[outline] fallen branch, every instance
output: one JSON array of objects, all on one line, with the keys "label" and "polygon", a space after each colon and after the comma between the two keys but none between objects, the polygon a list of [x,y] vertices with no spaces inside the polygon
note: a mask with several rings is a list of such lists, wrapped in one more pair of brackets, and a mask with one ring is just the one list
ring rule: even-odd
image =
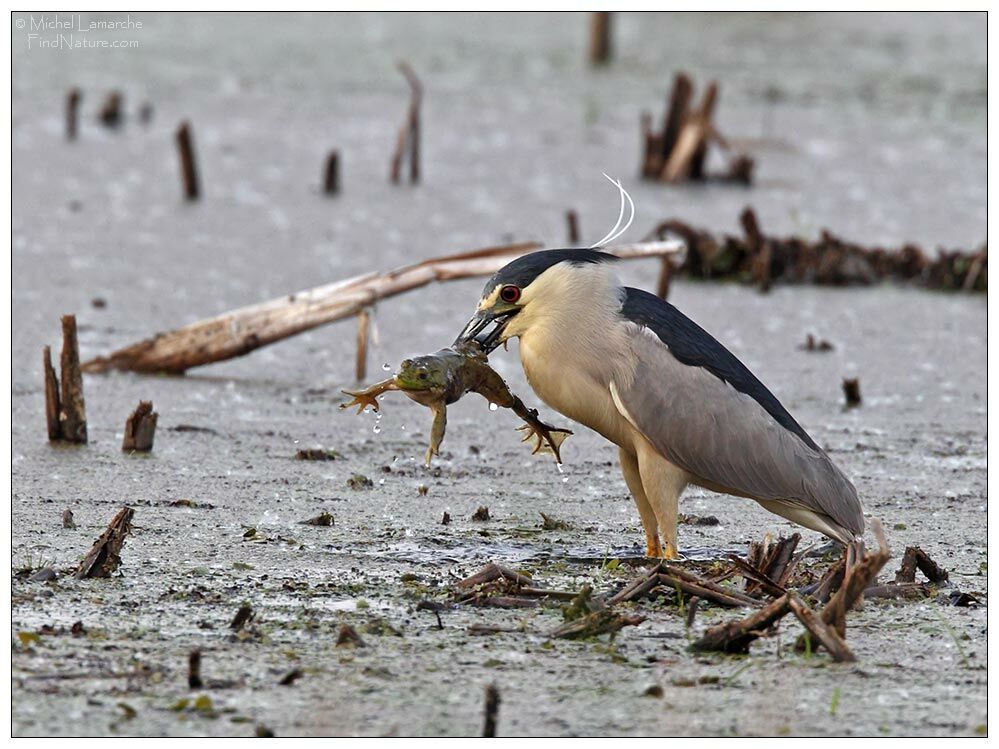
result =
[{"label": "fallen branch", "polygon": [[811,608],[807,605],[792,591],[789,595],[789,603],[791,610],[804,626],[817,645],[822,645],[830,654],[835,662],[852,662],[857,660],[842,638],[833,626],[829,626],[820,619]]},{"label": "fallen branch", "polygon": [[[369,273],[235,310],[164,333],[120,349],[107,356],[94,358],[83,365],[83,372],[95,373],[118,370],[180,374],[192,368],[245,355],[261,347],[331,322],[356,315],[376,302],[431,283],[491,275],[515,258],[541,247],[535,243],[519,243],[434,258],[388,272]],[[683,243],[674,240],[604,248],[608,252],[622,258],[662,257],[681,253]]]},{"label": "fallen branch", "polygon": [[708,629],[701,638],[694,642],[691,646],[694,651],[709,651],[731,653],[748,653],[750,644],[761,636],[790,611],[790,593],[777,599],[744,619],[727,622]]},{"label": "fallen branch", "polygon": [[571,639],[583,639],[607,633],[614,633],[626,626],[635,626],[646,620],[646,616],[638,615],[631,615],[621,614],[609,608],[605,608],[563,624],[551,632],[550,636],[554,638]]}]

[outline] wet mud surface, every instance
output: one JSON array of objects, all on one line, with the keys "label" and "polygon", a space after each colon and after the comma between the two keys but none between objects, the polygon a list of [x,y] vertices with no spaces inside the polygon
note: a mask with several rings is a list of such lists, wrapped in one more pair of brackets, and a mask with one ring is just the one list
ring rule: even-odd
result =
[{"label": "wet mud surface", "polygon": [[[342,322],[183,377],[85,376],[90,445],[54,448],[46,442],[40,347],[58,344],[59,314],[76,313],[83,358],[227,309],[375,268],[514,238],[562,244],[566,208],[579,210],[585,236],[601,236],[618,210],[599,172],[631,173],[638,166],[638,112],[659,109],[672,71],[683,65],[722,81],[719,117],[727,135],[760,138],[760,183],[751,190],[634,185],[638,236],[667,215],[733,232],[740,208],[751,203],[772,231],[814,233],[824,225],[859,241],[977,247],[985,232],[984,22],[971,18],[850,20],[775,19],[762,31],[737,17],[622,22],[623,60],[604,74],[582,69],[583,20],[505,18],[487,33],[481,17],[323,20],[329,44],[312,44],[307,21],[187,23],[150,15],[142,54],[82,58],[72,72],[64,59],[15,48],[13,144],[12,713],[14,734],[253,735],[260,725],[279,735],[475,735],[481,731],[485,685],[499,686],[499,735],[975,735],[986,726],[986,299],[884,286],[858,290],[777,287],[768,295],[732,285],[673,282],[670,299],[745,361],[854,481],[869,515],[882,518],[894,555],[882,578],[892,577],[906,545],[921,545],[980,606],[868,601],[847,620],[854,665],[794,653],[795,621],[742,657],[691,654],[688,642],[732,613],[703,605],[689,631],[678,608],[663,601],[635,604],[645,622],[588,642],[547,637],[564,619],[558,603],[516,610],[450,605],[449,587],[491,560],[518,569],[550,588],[613,591],[640,573],[645,538],[610,445],[579,425],[563,446],[564,470],[520,444],[516,417],[472,394],[451,407],[441,457],[423,468],[431,414],[398,393],[384,396],[381,415],[339,412],[340,388],[353,386],[354,325]],[[381,365],[447,345],[471,313],[481,282],[427,288],[379,305],[369,381],[382,378]],[[719,525],[681,525],[680,548],[703,560],[795,528],[749,501],[691,489],[680,511],[719,519]],[[391,64],[409,58],[427,85],[425,185],[395,188],[387,184],[388,159],[405,104],[405,86]],[[153,123],[109,133],[85,119],[77,144],[62,139],[62,96],[79,84],[92,110],[105,89],[120,85],[133,106],[146,97],[156,105]],[[123,505],[136,509],[119,576],[77,582],[71,572]],[[191,118],[204,173],[205,200],[182,206],[171,137],[179,117]],[[152,400],[160,416],[153,453],[127,456],[120,449],[125,419],[139,400]],[[537,400],[524,380],[513,345],[490,360],[518,395],[556,427],[568,423]],[[344,195],[329,201],[317,194],[323,155],[335,145],[344,153]],[[628,263],[621,274],[629,285],[652,288],[657,264]],[[840,76],[822,72],[838,44],[850,50],[854,68]],[[841,378],[860,377],[863,407],[843,410]],[[202,651],[202,688],[188,688],[188,654]],[[800,350],[809,332],[834,344],[830,353]],[[353,625],[365,646],[336,646],[343,624]],[[335,450],[334,460],[296,460],[299,449]],[[241,632],[229,625],[243,603],[256,615]],[[785,93],[774,109],[762,92],[777,80]],[[333,526],[301,524],[323,512],[333,514]],[[56,580],[28,580],[41,567],[56,570]],[[421,45],[401,33],[408,23],[423,33]],[[566,525],[546,531],[540,511]],[[476,635],[482,624],[511,631]],[[246,62],[248,35],[259,44]]]}]

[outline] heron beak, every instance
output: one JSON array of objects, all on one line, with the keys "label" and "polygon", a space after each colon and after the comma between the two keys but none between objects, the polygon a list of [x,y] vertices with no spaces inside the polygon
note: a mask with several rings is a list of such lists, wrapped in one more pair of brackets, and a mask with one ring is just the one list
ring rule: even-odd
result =
[{"label": "heron beak", "polygon": [[[474,340],[480,345],[487,355],[499,345],[501,336],[507,324],[516,312],[512,311],[496,312],[488,310],[480,310],[472,317],[454,343],[456,345]],[[487,327],[495,322],[495,327],[487,332]]]}]

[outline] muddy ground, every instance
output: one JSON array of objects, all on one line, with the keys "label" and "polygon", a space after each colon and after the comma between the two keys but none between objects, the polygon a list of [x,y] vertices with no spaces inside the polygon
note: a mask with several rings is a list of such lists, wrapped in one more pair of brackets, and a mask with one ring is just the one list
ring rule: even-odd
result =
[{"label": "muddy ground", "polygon": [[[859,662],[843,665],[793,654],[794,621],[745,657],[692,656],[687,640],[730,614],[704,606],[690,631],[671,604],[640,604],[645,623],[590,642],[553,641],[545,635],[563,620],[558,605],[522,610],[464,607],[417,611],[420,600],[448,601],[447,587],[491,560],[521,569],[553,588],[611,590],[635,576],[644,537],[609,444],[580,427],[563,448],[564,474],[517,443],[514,417],[473,396],[452,407],[443,454],[430,471],[421,466],[430,414],[402,397],[385,397],[383,417],[338,413],[339,388],[353,384],[354,325],[344,322],[182,377],[87,376],[90,445],[52,448],[45,439],[40,347],[59,344],[59,314],[77,314],[83,356],[101,354],[159,330],[351,274],[514,238],[564,244],[563,211],[575,207],[589,242],[602,235],[616,214],[616,197],[599,172],[625,177],[639,209],[632,239],[673,215],[718,231],[734,231],[739,209],[752,203],[766,230],[815,236],[823,226],[853,240],[971,248],[985,239],[985,23],[977,16],[622,16],[615,64],[596,74],[583,65],[584,16],[142,17],[143,29],[99,37],[140,40],[139,49],[57,51],[27,47],[26,32],[13,31],[12,714],[14,734],[252,735],[262,725],[277,734],[474,735],[481,730],[484,685],[501,689],[500,735],[795,734],[976,735],[986,726],[986,299],[889,287],[843,290],[777,287],[768,295],[730,285],[674,283],[670,299],[744,359],[855,482],[870,515],[883,518],[895,554],[916,543],[949,570],[955,587],[980,597],[979,607],[869,602],[850,617],[848,640]],[[722,82],[718,119],[725,134],[749,142],[760,166],[755,187],[665,187],[637,182],[640,110],[659,110],[673,70]],[[379,305],[370,380],[388,363],[450,343],[475,304],[480,281],[417,291]],[[717,527],[681,526],[681,547],[694,555],[716,555],[793,527],[750,502],[691,489],[680,510],[720,518]],[[393,62],[408,58],[426,83],[424,185],[387,185],[388,159],[407,96]],[[135,529],[114,579],[76,582],[69,573],[118,509],[135,507]],[[201,204],[182,205],[171,137],[180,118],[191,118],[206,190]],[[153,400],[160,417],[154,453],[145,457],[120,453],[124,420],[140,398]],[[113,86],[125,91],[128,119],[119,133],[102,130],[93,119],[101,98]],[[344,193],[333,201],[318,194],[322,160],[332,146],[342,151]],[[516,392],[559,424],[523,381],[514,346],[492,358]],[[85,91],[79,142],[63,140],[62,97],[72,84]],[[839,382],[859,375],[865,405],[844,412]],[[655,263],[623,266],[625,281],[648,289],[655,281]],[[249,635],[235,636],[228,624],[244,601],[257,612]],[[187,688],[187,655],[202,649],[204,689]],[[336,450],[333,462],[298,462],[296,451],[313,446]],[[831,354],[798,350],[809,331],[835,343]],[[334,647],[344,622],[358,629],[366,647]],[[29,582],[20,571],[54,567],[56,581]],[[151,124],[139,125],[134,114],[145,99],[155,106]],[[332,528],[299,524],[325,510],[336,518]],[[569,524],[569,530],[543,530],[539,510]],[[517,631],[478,636],[468,628],[485,623]],[[369,489],[348,486],[355,473],[371,478]],[[76,529],[62,528],[66,508],[75,513]],[[278,682],[296,668],[303,674],[289,687]],[[490,521],[470,519],[485,504]]]}]

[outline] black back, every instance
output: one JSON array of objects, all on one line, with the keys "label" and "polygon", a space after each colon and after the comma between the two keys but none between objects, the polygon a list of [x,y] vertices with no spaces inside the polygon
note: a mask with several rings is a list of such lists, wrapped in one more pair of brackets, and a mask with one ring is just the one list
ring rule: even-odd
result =
[{"label": "black back", "polygon": [[714,338],[671,304],[648,292],[632,288],[625,288],[625,299],[620,313],[627,319],[648,328],[667,346],[674,357],[685,365],[702,367],[740,392],[753,398],[782,426],[795,434],[814,450],[820,449],[777,399],[752,373],[746,366]]},{"label": "black back", "polygon": [[542,273],[558,263],[566,261],[577,265],[619,261],[616,256],[590,249],[556,249],[533,252],[512,261],[494,274],[487,283],[484,290],[484,295],[500,284],[510,284],[524,289]]}]

